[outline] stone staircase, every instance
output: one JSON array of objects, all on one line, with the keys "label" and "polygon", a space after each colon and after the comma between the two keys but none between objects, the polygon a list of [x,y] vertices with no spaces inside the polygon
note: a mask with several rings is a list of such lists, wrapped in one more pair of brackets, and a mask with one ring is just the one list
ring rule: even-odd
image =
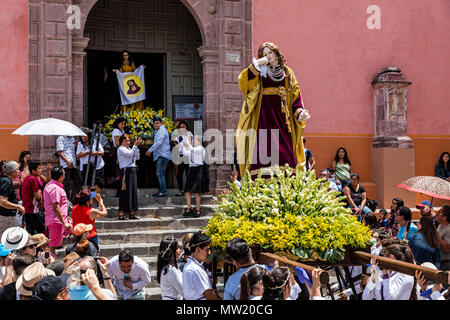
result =
[{"label": "stone staircase", "polygon": [[[158,191],[154,189],[138,189],[139,220],[118,220],[118,207],[119,199],[115,197],[116,189],[102,189],[102,196],[108,212],[108,217],[96,221],[100,251],[100,255],[104,256],[109,259],[118,254],[124,248],[131,249],[133,253],[148,262],[153,281],[146,288],[146,300],[161,300],[159,285],[156,280],[156,264],[160,240],[166,235],[174,235],[181,245],[181,239],[186,233],[195,232],[206,226],[208,221],[213,216],[213,209],[216,205],[217,200],[216,196],[206,194],[201,196],[201,216],[197,218],[189,217],[183,217],[182,214],[186,206],[184,197],[175,196],[177,189],[168,189],[169,197],[153,198],[152,194]],[[64,249],[59,249],[56,253],[59,258],[65,257]],[[192,196],[192,203],[195,208],[195,198]]]}]

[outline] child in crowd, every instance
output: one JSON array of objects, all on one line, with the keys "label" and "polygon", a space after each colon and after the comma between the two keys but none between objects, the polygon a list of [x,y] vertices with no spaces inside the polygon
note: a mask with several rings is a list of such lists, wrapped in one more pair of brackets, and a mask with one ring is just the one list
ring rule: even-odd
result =
[{"label": "child in crowd", "polygon": [[386,209],[383,208],[379,210],[379,218],[377,222],[377,229],[384,230],[388,227],[388,213]]},{"label": "child in crowd", "polygon": [[266,271],[262,266],[255,266],[248,271],[243,273],[240,280],[241,288],[240,300],[261,300],[264,290],[263,284],[262,282],[262,278]]},{"label": "child in crowd", "polygon": [[180,255],[180,250],[176,239],[172,235],[172,237],[165,238],[161,241],[157,261],[157,280],[160,284],[162,300],[183,300],[182,283],[182,274],[177,265],[177,259]]}]

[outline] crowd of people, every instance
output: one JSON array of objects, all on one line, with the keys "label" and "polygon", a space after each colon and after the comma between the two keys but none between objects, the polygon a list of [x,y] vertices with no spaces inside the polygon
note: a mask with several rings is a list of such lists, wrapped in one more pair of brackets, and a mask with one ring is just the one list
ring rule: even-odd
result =
[{"label": "crowd of people", "polygon": [[[90,181],[95,173],[94,185],[101,186],[105,185],[103,156],[105,150],[111,150],[115,160],[113,164],[113,180],[118,182],[119,208],[119,220],[140,219],[135,213],[138,209],[136,161],[140,158],[140,139],[133,140],[123,131],[127,121],[118,117],[113,134],[113,147],[109,148],[104,136],[98,141],[88,132],[79,141],[73,137],[59,136],[56,142],[59,165],[45,164],[32,158],[29,151],[20,153],[19,161],[2,161],[0,181],[0,299],[76,300],[145,299],[144,289],[151,281],[148,263],[125,249],[109,260],[101,255],[95,221],[108,215],[101,194],[88,189],[85,182]],[[390,210],[380,209],[377,217],[369,206],[365,188],[359,184],[359,175],[351,170],[351,163],[345,148],[339,148],[330,168],[320,170],[320,177],[328,182],[328,188],[346,196],[348,206],[360,221],[372,229],[375,243],[372,248],[372,254],[446,271],[450,271],[450,206],[444,206],[436,212],[430,201],[423,201],[416,206],[421,212],[421,220],[413,222],[411,211],[400,198],[393,198]],[[287,268],[276,264],[269,266],[256,264],[248,245],[243,239],[230,240],[226,250],[236,270],[227,280],[222,297],[226,300],[294,300],[300,298],[323,299],[320,280],[321,269],[316,269],[310,274],[303,273],[302,282]],[[160,285],[162,299],[181,300],[215,300],[222,298],[212,286],[209,237],[202,232],[185,235],[180,248],[175,237],[165,238],[160,243],[157,265],[157,280]],[[204,173],[205,151],[200,139],[189,131],[186,123],[180,120],[174,133],[170,136],[159,118],[154,120],[156,132],[154,145],[144,155],[154,157],[160,189],[153,197],[168,197],[165,174],[169,160],[174,161],[179,189],[177,196],[186,196],[187,207],[182,216],[200,217],[200,195],[205,189]],[[428,283],[419,272],[416,277],[378,268],[376,258],[371,261],[370,275],[361,274],[358,292],[362,299],[444,299],[449,297],[443,285]],[[436,175],[447,180],[449,153],[443,152],[435,168]],[[64,237],[70,240],[65,249],[66,257],[57,259],[56,250],[63,247]],[[310,150],[306,149],[308,168],[314,170],[316,162]],[[195,212],[191,203],[191,195],[195,193]],[[233,172],[232,179],[239,185],[237,172]],[[177,154],[179,158],[173,159],[172,154]],[[351,296],[348,291],[342,298]]]}]

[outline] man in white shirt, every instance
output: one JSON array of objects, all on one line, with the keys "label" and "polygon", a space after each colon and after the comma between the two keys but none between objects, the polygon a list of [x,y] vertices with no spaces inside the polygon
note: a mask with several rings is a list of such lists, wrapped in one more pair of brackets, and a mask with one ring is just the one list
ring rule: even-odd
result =
[{"label": "man in white shirt", "polygon": [[145,300],[145,287],[150,283],[151,279],[149,267],[147,263],[142,259],[136,256],[135,257],[130,250],[126,249],[121,251],[119,255],[112,258],[109,264],[109,273],[113,280],[113,282],[117,292],[119,300]]},{"label": "man in white shirt", "polygon": [[331,179],[331,175],[328,169],[322,169],[320,172],[320,178],[326,178],[329,183],[328,190],[328,191],[333,190],[340,192],[340,191],[338,187],[335,182]]},{"label": "man in white shirt", "polygon": [[[77,168],[76,161],[76,148],[78,141],[74,137],[62,136],[58,136],[56,143],[56,151],[60,159],[60,166],[64,168],[65,174],[65,178],[63,182],[64,189],[70,201],[72,201],[74,196],[81,190],[81,180],[79,172]],[[70,181],[73,180],[73,184],[72,193],[70,193]]]}]

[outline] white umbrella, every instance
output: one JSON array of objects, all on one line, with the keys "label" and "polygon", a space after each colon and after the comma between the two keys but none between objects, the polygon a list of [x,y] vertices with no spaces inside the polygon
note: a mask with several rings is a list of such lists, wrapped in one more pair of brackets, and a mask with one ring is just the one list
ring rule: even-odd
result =
[{"label": "white umbrella", "polygon": [[28,122],[23,125],[14,131],[12,134],[19,135],[32,135],[53,136],[57,136],[61,135],[66,136],[86,136],[86,134],[79,128],[75,125],[67,121],[62,120],[53,118],[45,118]]}]

